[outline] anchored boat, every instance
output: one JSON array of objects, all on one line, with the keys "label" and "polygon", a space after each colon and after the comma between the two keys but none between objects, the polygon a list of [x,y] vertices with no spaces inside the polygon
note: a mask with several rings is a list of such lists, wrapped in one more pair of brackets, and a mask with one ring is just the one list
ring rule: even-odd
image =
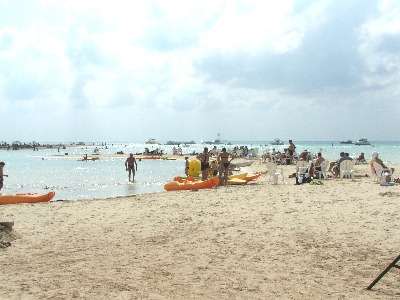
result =
[{"label": "anchored boat", "polygon": [[367,139],[366,137],[363,137],[361,138],[353,144],[357,145],[370,145],[370,143]]}]

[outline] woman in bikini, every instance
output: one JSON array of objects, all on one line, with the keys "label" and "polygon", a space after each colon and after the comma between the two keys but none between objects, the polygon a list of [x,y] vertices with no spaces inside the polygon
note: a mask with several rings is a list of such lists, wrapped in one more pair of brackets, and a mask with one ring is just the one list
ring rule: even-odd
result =
[{"label": "woman in bikini", "polygon": [[[217,159],[220,166],[219,177],[219,185],[222,185],[222,173],[224,173],[224,185],[228,184],[227,183],[228,176],[229,166],[231,162],[235,157],[233,154],[229,153],[226,152],[226,148],[222,148],[222,150]],[[232,158],[229,160],[230,156]]]},{"label": "woman in bikini", "polygon": [[209,152],[207,147],[205,147],[203,153],[197,156],[197,160],[198,158],[200,161],[201,168],[202,174],[202,181],[203,181],[207,180],[209,171],[209,164],[210,152]]}]

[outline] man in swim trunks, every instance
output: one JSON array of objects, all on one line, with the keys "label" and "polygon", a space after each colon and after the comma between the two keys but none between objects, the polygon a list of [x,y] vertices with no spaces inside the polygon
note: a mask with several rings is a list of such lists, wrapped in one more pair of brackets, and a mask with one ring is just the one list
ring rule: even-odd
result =
[{"label": "man in swim trunks", "polygon": [[291,160],[291,164],[293,161],[293,155],[295,151],[296,147],[293,143],[292,140],[289,140],[289,145],[288,149],[290,158]]},{"label": "man in swim trunks", "polygon": [[189,164],[188,157],[185,157],[185,174],[186,176],[190,175],[188,174],[189,170]]},{"label": "man in swim trunks", "polygon": [[0,162],[0,192],[3,186],[4,178],[4,177],[8,177],[8,175],[4,175],[3,172],[3,168],[5,165],[5,163],[4,162]]},{"label": "man in swim trunks", "polygon": [[202,154],[198,155],[196,158],[200,160],[201,169],[202,173],[202,181],[203,181],[207,180],[208,176],[209,168],[209,162],[210,152],[209,152],[207,147],[205,147]]},{"label": "man in swim trunks", "polygon": [[[219,185],[222,185],[222,173],[224,173],[224,184],[226,187],[228,176],[229,167],[231,162],[235,157],[233,154],[226,152],[226,148],[224,147],[219,155],[217,159],[220,166],[219,177]],[[230,160],[228,159],[231,158]]]},{"label": "man in swim trunks", "polygon": [[125,163],[126,171],[129,171],[129,181],[131,181],[131,173],[132,175],[132,181],[134,181],[135,173],[135,168],[137,172],[137,163],[135,158],[131,152],[130,155],[127,159]]}]

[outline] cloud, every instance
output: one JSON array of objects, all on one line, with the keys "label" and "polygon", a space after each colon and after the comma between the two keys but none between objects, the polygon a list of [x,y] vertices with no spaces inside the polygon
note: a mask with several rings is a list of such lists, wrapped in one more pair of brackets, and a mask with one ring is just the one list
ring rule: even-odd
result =
[{"label": "cloud", "polygon": [[[277,126],[277,124],[302,124],[304,119],[311,120],[322,115],[329,116],[339,108],[344,112],[336,116],[339,131],[350,130],[358,135],[361,125],[378,136],[370,121],[376,112],[384,113],[387,108],[394,117],[393,128],[398,127],[399,99],[400,22],[398,16],[400,5],[395,1],[286,0],[277,2],[237,0],[231,1],[157,1],[127,2],[46,0],[24,5],[18,1],[0,2],[0,104],[10,118],[29,110],[36,115],[49,114],[63,120],[55,123],[63,135],[71,139],[81,126],[80,118],[90,117],[94,127],[102,128],[99,132],[89,129],[76,135],[82,140],[95,134],[104,140],[116,135],[113,123],[117,129],[130,122],[142,130],[139,136],[132,130],[131,135],[145,140],[151,137],[182,140],[178,134],[189,134],[178,128],[187,128],[195,135],[186,139],[215,139],[216,123],[220,132],[229,132],[223,137],[238,140],[272,138],[289,134],[296,139],[306,139],[312,133],[290,126]],[[319,126],[319,131],[314,138],[329,139],[340,134],[328,124]],[[78,127],[64,122],[64,118],[79,123]],[[15,127],[14,131],[23,134],[29,131]],[[391,132],[386,139],[395,138],[395,134]],[[34,125],[40,133],[44,128]],[[375,102],[382,104],[379,108],[374,107]],[[8,120],[0,120],[1,127]],[[105,120],[106,125],[95,120]],[[202,123],[206,115],[207,124]],[[253,133],[254,127],[261,128]],[[358,117],[352,117],[357,110]]]}]

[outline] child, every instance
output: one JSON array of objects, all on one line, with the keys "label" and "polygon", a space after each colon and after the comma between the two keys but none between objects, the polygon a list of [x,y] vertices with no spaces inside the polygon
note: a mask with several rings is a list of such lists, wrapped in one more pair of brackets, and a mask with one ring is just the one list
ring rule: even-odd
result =
[{"label": "child", "polygon": [[4,175],[3,173],[3,169],[5,165],[5,163],[4,162],[0,162],[0,192],[1,190],[2,189],[4,180],[3,177],[8,177],[8,175]]},{"label": "child", "polygon": [[212,160],[211,167],[212,174],[213,176],[217,176],[218,174],[218,168],[217,164],[215,160]]}]

